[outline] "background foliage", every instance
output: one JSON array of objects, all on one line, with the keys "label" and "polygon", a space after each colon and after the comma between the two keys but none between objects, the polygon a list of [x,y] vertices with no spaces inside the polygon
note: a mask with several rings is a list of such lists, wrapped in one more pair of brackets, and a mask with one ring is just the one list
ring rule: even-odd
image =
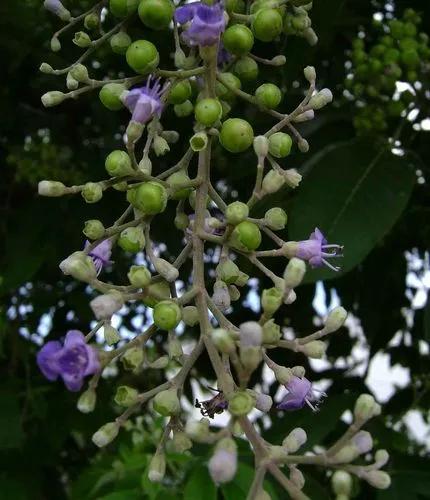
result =
[{"label": "background foliage", "polygon": [[[87,330],[92,319],[86,289],[61,278],[57,262],[83,245],[82,222],[95,216],[108,224],[125,203],[119,192],[110,195],[94,208],[76,199],[41,199],[36,196],[36,182],[47,177],[75,184],[85,179],[102,177],[105,154],[120,145],[125,115],[109,113],[93,95],[48,111],[40,105],[40,95],[59,83],[37,72],[41,60],[62,67],[75,49],[67,44],[59,55],[49,54],[49,37],[58,25],[42,8],[40,0],[4,1],[0,2],[0,54],[4,76],[0,89],[0,160],[2,181],[0,185],[0,378],[0,497],[6,500],[57,498],[120,500],[185,498],[189,500],[223,498],[242,499],[252,479],[251,457],[245,445],[240,448],[241,465],[236,479],[218,492],[210,481],[204,464],[206,449],[196,450],[195,456],[171,455],[169,465],[177,478],[164,486],[149,484],[144,473],[161,431],[163,423],[142,414],[131,429],[106,450],[98,451],[88,437],[115,412],[111,397],[117,381],[111,377],[101,384],[96,412],[84,417],[75,408],[76,396],[43,379],[35,364],[35,352],[48,331],[51,339],[61,337],[70,327]],[[415,252],[414,268],[418,276],[430,242],[429,208],[430,204],[428,131],[416,135],[406,129],[403,156],[381,155],[377,136],[355,138],[352,103],[343,98],[344,64],[358,28],[371,29],[373,14],[385,6],[359,0],[315,0],[311,18],[321,42],[313,49],[300,39],[288,38],[287,65],[276,73],[286,93],[285,105],[292,109],[301,92],[294,82],[301,77],[303,63],[316,65],[320,85],[334,90],[336,104],[301,129],[312,145],[311,154],[290,156],[290,164],[307,175],[302,187],[284,204],[290,216],[289,239],[305,237],[316,222],[332,240],[346,244],[343,272],[324,283],[328,299],[334,289],[361,328],[370,354],[360,375],[350,368],[354,362],[349,353],[362,341],[352,330],[338,335],[328,349],[328,367],[319,372],[307,367],[310,380],[330,380],[329,397],[317,415],[305,411],[271,416],[272,424],[266,431],[267,437],[278,442],[297,424],[308,430],[308,447],[329,441],[341,434],[344,424],[338,420],[360,392],[369,392],[364,382],[373,356],[384,352],[392,363],[408,368],[411,382],[394,393],[370,428],[379,448],[387,448],[393,456],[388,468],[394,483],[389,491],[375,492],[360,484],[356,498],[430,499],[430,464],[424,447],[409,436],[402,418],[413,408],[429,423],[429,380],[430,304],[414,311],[410,304],[416,290],[408,286],[406,252]],[[312,331],[316,314],[311,306],[317,279],[329,277],[324,271],[310,275],[295,305],[278,313],[285,323],[293,322],[299,334]],[[231,185],[241,194],[250,192],[254,178],[245,155],[240,160],[220,151],[215,174],[225,181],[228,199]],[[331,498],[329,480],[323,471],[309,467],[305,491],[311,498]],[[98,54],[95,72],[100,75],[126,70],[123,60],[106,49]],[[430,25],[430,4],[417,0],[392,3],[397,13],[410,6],[422,13],[425,27]],[[122,326],[134,335],[146,311],[136,308],[122,318]],[[174,255],[180,243],[176,230],[163,231],[164,223],[160,225],[159,237]],[[159,382],[156,372],[146,372],[133,382],[143,389]],[[251,309],[238,306],[233,312],[236,324],[253,318]],[[208,360],[201,357],[195,376],[211,379]],[[113,273],[124,276],[127,266],[119,256]],[[167,114],[165,128],[175,128],[176,118]],[[74,0],[73,7],[82,8],[89,2]],[[279,498],[275,485],[268,486],[274,498]],[[339,357],[345,360],[342,368],[332,362]],[[180,153],[178,146],[165,161]],[[425,181],[417,182],[417,169]],[[247,111],[252,122],[255,111]],[[284,357],[281,364],[294,363]],[[285,191],[277,195],[286,200]],[[279,270],[286,264],[280,259]]]}]

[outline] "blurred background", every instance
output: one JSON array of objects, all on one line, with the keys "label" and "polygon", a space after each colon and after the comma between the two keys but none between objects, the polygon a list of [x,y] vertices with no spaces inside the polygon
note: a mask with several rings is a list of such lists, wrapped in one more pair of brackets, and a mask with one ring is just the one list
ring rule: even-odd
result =
[{"label": "blurred background", "polygon": [[[272,81],[281,86],[285,96],[280,109],[290,111],[299,101],[306,86],[302,73],[304,65],[316,66],[318,86],[332,89],[335,103],[325,108],[314,121],[299,127],[312,146],[309,154],[294,153],[284,163],[299,170],[305,177],[302,186],[293,193],[282,191],[273,196],[290,216],[284,239],[304,239],[316,225],[326,233],[332,242],[346,245],[342,272],[311,272],[295,304],[279,311],[276,318],[285,326],[285,335],[311,333],[331,307],[340,304],[351,312],[346,326],[331,339],[326,358],[308,363],[306,358],[283,351],[273,358],[284,365],[305,364],[308,378],[329,394],[317,415],[305,409],[289,414],[273,412],[259,423],[265,438],[279,444],[292,427],[302,426],[308,433],[307,449],[336,440],[350,421],[350,410],[358,394],[371,391],[383,406],[383,414],[368,425],[377,447],[389,450],[392,488],[379,492],[357,483],[354,498],[403,499],[430,499],[430,379],[429,370],[430,308],[429,215],[430,56],[426,37],[419,34],[430,27],[430,3],[423,0],[390,1],[316,0],[310,16],[320,44],[311,48],[303,38],[290,36],[284,46],[256,45],[256,54],[267,57],[284,52],[288,63],[272,72],[262,67],[258,81]],[[253,475],[252,456],[244,443],[240,448],[241,465],[236,479],[217,492],[204,465],[211,450],[194,446],[192,455],[170,455],[168,480],[162,485],[149,484],[145,472],[164,425],[145,410],[109,448],[98,451],[89,438],[95,430],[118,412],[112,400],[116,385],[131,383],[143,390],[161,382],[163,373],[152,369],[135,376],[112,368],[99,386],[96,412],[86,416],[76,410],[77,395],[43,379],[35,363],[35,354],[46,339],[59,339],[71,328],[89,331],[93,320],[89,304],[91,291],[61,275],[57,263],[84,244],[83,221],[97,217],[109,226],[126,205],[125,197],[119,192],[108,193],[98,205],[86,205],[81,198],[42,199],[37,196],[37,182],[49,178],[72,184],[104,178],[104,156],[120,146],[128,112],[112,113],[102,106],[96,92],[50,110],[42,108],[39,97],[48,90],[65,90],[62,79],[39,73],[38,68],[43,60],[57,67],[67,66],[80,52],[65,37],[62,51],[53,55],[49,48],[50,35],[61,25],[41,7],[41,0],[3,0],[0,4],[0,59],[2,65],[0,139],[0,499],[77,499],[130,500],[139,499],[244,499]],[[255,176],[253,155],[231,156],[217,148],[213,174],[227,201],[250,193]],[[131,74],[123,57],[113,54],[108,44],[87,62],[96,77]],[[261,275],[250,282],[242,303],[236,303],[231,315],[236,324],[254,318],[259,311],[258,291],[270,286]],[[170,207],[153,230],[165,255],[177,255],[181,246],[180,234],[173,226],[174,209]],[[139,333],[150,314],[142,304],[134,304],[115,318],[122,335],[127,339]],[[313,500],[333,498],[327,471],[305,466],[306,492]],[[187,386],[188,408],[214,379],[207,357],[202,356]],[[262,132],[273,123],[266,116],[238,104],[234,115],[243,115]],[[122,283],[131,261],[118,251],[108,279]],[[172,48],[164,36],[156,32],[147,34],[167,57]],[[185,150],[179,142],[157,167],[161,171]],[[178,118],[169,109],[162,119],[166,129],[178,128]],[[83,12],[92,2],[76,0],[64,3],[74,12]],[[265,374],[265,389],[274,395],[279,387]],[[143,37],[138,21],[127,30],[133,38]],[[286,498],[275,484],[267,486],[273,498]],[[188,329],[180,334],[191,342],[198,332]],[[180,134],[191,131],[191,121],[182,120]],[[385,152],[387,140],[393,139],[392,152]],[[286,263],[272,262],[280,274]],[[163,353],[161,340],[150,348]],[[259,85],[252,81],[246,90],[253,91]],[[264,215],[263,202],[256,209]]]}]

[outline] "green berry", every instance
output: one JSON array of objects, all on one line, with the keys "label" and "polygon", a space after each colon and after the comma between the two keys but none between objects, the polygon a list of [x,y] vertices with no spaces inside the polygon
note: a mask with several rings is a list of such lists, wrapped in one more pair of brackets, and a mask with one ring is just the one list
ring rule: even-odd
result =
[{"label": "green berry", "polygon": [[233,239],[237,239],[238,243],[243,246],[250,251],[256,250],[260,246],[262,238],[261,233],[259,227],[255,224],[248,221],[244,221],[237,225],[233,232]]},{"label": "green berry", "polygon": [[124,106],[120,99],[121,94],[126,90],[124,84],[110,83],[103,86],[99,93],[100,100],[105,107],[112,111],[116,111],[122,109]]},{"label": "green berry", "polygon": [[223,39],[223,43],[226,49],[230,52],[235,55],[243,55],[248,53],[252,49],[254,42],[254,36],[252,32],[249,28],[244,25],[240,24],[235,25],[231,26],[224,32]]},{"label": "green berry", "polygon": [[144,213],[150,215],[158,214],[165,210],[167,202],[167,194],[165,188],[159,183],[151,181],[142,184],[133,190],[134,192],[131,203],[138,209]]},{"label": "green berry", "polygon": [[113,52],[122,55],[126,54],[128,47],[131,45],[132,41],[130,37],[127,33],[121,31],[113,35],[110,40],[110,44]]},{"label": "green berry", "polygon": [[417,51],[415,50],[406,50],[401,53],[401,61],[409,68],[416,68],[420,63],[420,58]]},{"label": "green berry", "polygon": [[251,81],[256,79],[258,75],[258,65],[255,60],[247,56],[246,56],[239,59],[234,65],[233,70],[236,75],[240,80],[244,82]]},{"label": "green berry", "polygon": [[277,107],[281,101],[282,97],[281,90],[276,85],[269,83],[265,83],[257,88],[255,95],[258,103],[266,108],[273,109]]},{"label": "green berry", "polygon": [[166,330],[170,330],[174,329],[178,325],[181,320],[182,316],[181,309],[175,302],[168,300],[164,300],[156,304],[154,308],[153,315],[154,322],[159,329]]},{"label": "green berry", "polygon": [[129,66],[136,72],[142,74],[147,74],[157,67],[159,62],[159,54],[155,45],[148,41],[144,40],[137,40],[130,45],[126,53],[126,59]]},{"label": "green berry", "polygon": [[136,253],[143,249],[145,245],[145,238],[142,227],[131,227],[123,230],[120,234],[119,238],[117,242],[120,247],[127,252]]},{"label": "green berry", "polygon": [[141,0],[138,10],[139,17],[145,26],[157,30],[168,28],[173,16],[174,8],[170,0]]},{"label": "green berry", "polygon": [[175,105],[182,104],[190,98],[192,91],[191,86],[189,80],[182,80],[172,86],[169,92],[168,97],[168,102]]},{"label": "green berry", "polygon": [[153,307],[161,300],[166,299],[170,297],[170,286],[168,282],[163,280],[164,281],[157,282],[150,285],[145,289],[145,295],[142,299],[142,301],[145,305],[149,307]]},{"label": "green berry", "polygon": [[115,16],[119,18],[123,18],[136,11],[140,0],[110,0],[109,5],[109,9],[111,13]]},{"label": "green berry", "polygon": [[111,177],[122,176],[129,174],[133,171],[130,158],[128,154],[124,151],[120,150],[115,150],[108,155],[105,161],[105,168],[108,173]]},{"label": "green berry", "polygon": [[254,136],[253,130],[250,124],[245,120],[237,118],[230,118],[223,123],[220,134],[220,141],[223,147],[230,152],[235,153],[239,153],[244,151],[250,147],[253,142]]},{"label": "green berry", "polygon": [[192,113],[194,108],[192,103],[190,100],[186,100],[186,101],[180,104],[176,104],[174,107],[174,111],[177,116],[180,117],[184,117],[188,116]]},{"label": "green berry", "polygon": [[222,107],[220,103],[217,99],[211,98],[205,98],[198,101],[194,109],[195,115],[196,120],[201,124],[207,127],[214,125],[221,118],[222,112]]},{"label": "green berry", "polygon": [[[224,85],[218,81],[216,83],[216,92],[217,96],[221,98],[221,99],[230,103],[236,98],[235,94],[231,91]],[[221,73],[220,77],[230,86],[236,89],[241,90],[241,83],[239,79],[234,74],[227,72]]]},{"label": "green berry", "polygon": [[256,39],[266,42],[272,41],[280,35],[282,31],[283,25],[283,20],[281,14],[277,10],[273,9],[261,9],[256,15],[252,23],[252,29]]},{"label": "green berry", "polygon": [[283,158],[289,155],[291,151],[292,144],[292,140],[290,135],[282,132],[278,132],[273,134],[269,137],[269,153],[277,158]]},{"label": "green berry", "polygon": [[175,200],[179,200],[188,198],[192,188],[182,188],[175,191],[175,187],[190,181],[190,178],[184,170],[179,171],[174,173],[167,178],[167,181],[170,187],[173,188],[171,195],[171,198]]},{"label": "green berry", "polygon": [[147,287],[151,281],[151,274],[149,270],[145,266],[141,265],[132,265],[127,275],[129,280],[132,285],[141,288]]}]

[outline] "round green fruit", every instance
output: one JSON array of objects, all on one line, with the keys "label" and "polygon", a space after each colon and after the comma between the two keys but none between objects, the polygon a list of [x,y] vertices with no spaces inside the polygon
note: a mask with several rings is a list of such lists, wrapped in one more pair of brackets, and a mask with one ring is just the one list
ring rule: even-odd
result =
[{"label": "round green fruit", "polygon": [[250,147],[254,138],[253,130],[250,124],[245,120],[237,118],[230,118],[223,123],[220,134],[220,141],[223,147],[230,152],[235,153],[239,153],[244,151]]},{"label": "round green fruit", "polygon": [[237,240],[243,246],[250,251],[256,250],[260,246],[262,238],[261,233],[259,227],[255,224],[248,221],[244,221],[237,225],[233,232],[233,238]]},{"label": "round green fruit", "polygon": [[165,210],[167,202],[167,194],[164,186],[156,182],[150,181],[142,184],[133,190],[134,192],[131,203],[139,210],[146,214],[152,215],[160,213]]},{"label": "round green fruit", "polygon": [[222,107],[218,99],[210,98],[205,98],[198,101],[195,107],[195,117],[198,122],[206,127],[213,126],[221,118],[222,112]]},{"label": "round green fruit", "polygon": [[247,56],[241,58],[234,64],[233,71],[236,75],[242,82],[246,82],[251,81],[256,79],[258,75],[258,66],[257,62],[253,59]]},{"label": "round green fruit", "polygon": [[141,0],[138,9],[139,16],[144,25],[155,30],[159,30],[168,28],[173,16],[174,8],[170,0]]},{"label": "round green fruit", "polygon": [[103,86],[99,93],[100,100],[104,106],[108,109],[112,111],[116,111],[122,109],[124,106],[120,99],[121,94],[126,90],[124,84],[110,83]]},{"label": "round green fruit", "polygon": [[278,132],[273,134],[269,137],[269,153],[277,158],[283,158],[289,155],[291,151],[292,144],[292,140],[290,135],[282,132]]},{"label": "round green fruit", "polygon": [[281,34],[283,27],[283,20],[281,15],[276,9],[262,9],[257,12],[252,24],[252,28],[255,38],[264,42],[269,42],[274,40]]},{"label": "round green fruit", "polygon": [[115,16],[119,18],[123,18],[136,11],[140,0],[110,0],[109,5],[109,9],[111,13]]},{"label": "round green fruit", "polygon": [[133,171],[131,161],[129,155],[125,151],[119,150],[115,150],[108,155],[105,161],[105,168],[108,173],[111,177],[123,176],[128,174]]},{"label": "round green fruit", "polygon": [[153,315],[154,322],[157,327],[163,330],[170,330],[174,329],[178,325],[181,320],[182,316],[181,309],[175,302],[168,300],[164,300],[156,304],[154,308]]},{"label": "round green fruit", "polygon": [[157,67],[159,62],[159,54],[157,49],[154,44],[146,40],[137,40],[130,45],[126,53],[126,59],[129,66],[136,72],[140,74],[147,74]]},{"label": "round green fruit", "polygon": [[252,32],[249,28],[244,25],[240,24],[235,25],[231,26],[224,32],[223,39],[223,43],[226,49],[231,53],[235,55],[243,55],[248,53],[252,49],[254,42],[254,36]]},{"label": "round green fruit", "polygon": [[282,98],[282,94],[280,89],[276,85],[269,83],[265,83],[257,88],[255,95],[257,101],[260,105],[270,109],[275,109],[280,103]]},{"label": "round green fruit", "polygon": [[175,105],[184,103],[186,101],[190,98],[192,91],[191,86],[189,80],[183,80],[173,85],[170,90],[168,96],[168,102]]}]

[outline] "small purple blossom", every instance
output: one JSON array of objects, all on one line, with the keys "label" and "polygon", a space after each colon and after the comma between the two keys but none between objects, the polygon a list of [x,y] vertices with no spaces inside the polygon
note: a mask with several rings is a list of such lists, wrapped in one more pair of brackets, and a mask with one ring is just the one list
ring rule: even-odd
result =
[{"label": "small purple blossom", "polygon": [[307,260],[312,267],[320,267],[324,265],[335,271],[339,271],[340,267],[334,266],[327,261],[328,258],[341,257],[341,252],[344,247],[336,244],[327,244],[327,241],[322,232],[317,228],[312,232],[308,240],[303,240],[298,242],[298,247],[296,253],[296,257]]},{"label": "small purple blossom", "polygon": [[156,79],[151,86],[152,75],[150,75],[147,80],[146,84],[142,87],[132,89],[131,91],[127,92],[123,100],[124,104],[132,114],[131,120],[143,124],[147,123],[154,115],[160,116],[163,108],[161,97],[166,88],[161,88],[160,80]]},{"label": "small purple blossom", "polygon": [[224,8],[221,2],[217,2],[212,5],[208,5],[202,2],[194,2],[180,7],[175,12],[175,20],[180,24],[191,22],[190,27],[183,32],[182,36],[190,45],[209,46],[218,43],[221,34],[225,28]]},{"label": "small purple blossom", "polygon": [[313,411],[317,411],[316,407],[311,402],[319,399],[315,392],[319,392],[323,396],[327,396],[324,392],[318,391],[312,387],[312,383],[307,379],[305,377],[301,378],[294,376],[286,386],[285,386],[288,392],[281,402],[277,405],[277,408],[283,410],[295,410],[303,408],[306,404],[311,407]]},{"label": "small purple blossom", "polygon": [[[112,248],[112,242],[109,238],[104,240],[98,245],[89,252],[89,256],[92,258],[97,271],[97,275],[99,275],[102,269],[113,262],[110,260]],[[90,245],[90,241],[85,241],[85,249]]]},{"label": "small purple blossom", "polygon": [[83,380],[85,376],[93,374],[99,370],[100,366],[96,349],[86,344],[84,335],[79,330],[70,330],[66,335],[63,346],[59,341],[48,341],[37,354],[37,363],[44,376],[52,382],[61,376],[68,390],[73,391],[79,391],[83,384]]}]

